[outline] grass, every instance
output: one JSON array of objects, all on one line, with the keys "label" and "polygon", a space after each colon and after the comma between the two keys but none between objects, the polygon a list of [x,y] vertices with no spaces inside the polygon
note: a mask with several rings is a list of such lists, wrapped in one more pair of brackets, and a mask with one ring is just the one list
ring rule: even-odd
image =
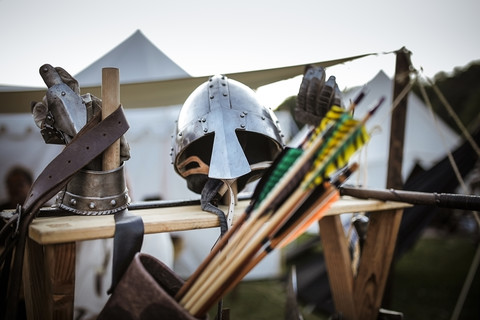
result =
[{"label": "grass", "polygon": [[[447,237],[423,238],[397,262],[393,270],[393,279],[391,289],[391,302],[389,309],[402,312],[405,320],[428,319],[450,319],[478,244],[470,238],[454,236]],[[230,308],[230,319],[249,319],[253,320],[272,319],[285,319],[286,293],[286,286],[283,279],[258,281],[244,281],[223,299],[224,308]],[[461,313],[459,319],[480,319],[480,270],[478,270],[473,282]],[[322,320],[330,318],[328,314],[313,313],[304,306],[300,306],[304,320]],[[209,314],[210,319],[215,319],[216,312],[212,310]]]},{"label": "grass", "polygon": [[[470,267],[478,243],[474,243],[471,239],[459,237],[450,237],[446,238],[425,238],[418,242],[414,249],[403,256],[396,265],[394,271],[392,307],[404,313],[405,319],[450,319]],[[480,319],[480,277],[478,269],[459,318],[464,319]]]}]

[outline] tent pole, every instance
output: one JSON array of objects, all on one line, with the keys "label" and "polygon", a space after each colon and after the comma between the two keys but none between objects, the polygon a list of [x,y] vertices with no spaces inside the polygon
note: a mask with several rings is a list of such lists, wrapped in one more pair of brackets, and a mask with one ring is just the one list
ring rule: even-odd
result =
[{"label": "tent pole", "polygon": [[[388,212],[380,212],[371,216],[357,276],[354,296],[358,319],[377,319],[384,295],[388,280],[394,253],[397,236],[402,216],[404,210],[398,210],[394,213]],[[389,157],[387,177],[387,188],[403,189],[402,174],[403,149],[407,101],[408,95],[404,95],[392,113],[391,122]],[[403,46],[396,54],[396,65],[393,94],[393,101],[397,100],[409,83],[410,77],[410,52]],[[384,253],[382,263],[372,263],[379,251]],[[374,288],[370,296],[365,294],[364,288]],[[390,230],[388,234],[383,233],[386,229]],[[377,241],[377,237],[381,237],[381,241]],[[387,298],[384,302],[388,302]]]}]

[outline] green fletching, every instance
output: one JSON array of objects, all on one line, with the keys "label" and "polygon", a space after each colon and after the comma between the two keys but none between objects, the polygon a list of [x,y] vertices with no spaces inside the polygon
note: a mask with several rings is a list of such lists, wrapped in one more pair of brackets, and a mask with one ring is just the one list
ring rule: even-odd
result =
[{"label": "green fletching", "polygon": [[258,206],[266,197],[274,187],[284,175],[292,165],[302,154],[304,150],[300,149],[293,148],[288,150],[279,162],[268,179],[265,185],[259,195],[259,197],[256,205]]}]

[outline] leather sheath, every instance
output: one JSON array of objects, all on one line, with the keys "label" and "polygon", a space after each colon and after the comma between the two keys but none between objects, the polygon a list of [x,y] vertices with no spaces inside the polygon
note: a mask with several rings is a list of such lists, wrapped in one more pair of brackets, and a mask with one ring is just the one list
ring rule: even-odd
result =
[{"label": "leather sheath", "polygon": [[192,315],[177,302],[174,297],[185,281],[180,278],[162,262],[150,255],[143,253],[137,253],[111,296],[97,319],[98,320],[115,319],[126,319],[145,320],[162,319],[191,320],[208,319],[207,315],[201,318],[197,318]]}]

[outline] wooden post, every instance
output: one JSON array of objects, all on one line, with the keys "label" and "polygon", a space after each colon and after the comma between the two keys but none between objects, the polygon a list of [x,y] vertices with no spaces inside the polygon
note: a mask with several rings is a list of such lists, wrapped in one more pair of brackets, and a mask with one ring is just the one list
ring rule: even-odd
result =
[{"label": "wooden post", "polygon": [[351,264],[351,259],[348,249],[348,245],[344,230],[339,215],[334,215],[330,216],[326,216],[319,220],[320,232],[330,286],[336,312],[342,315],[343,319],[354,320],[358,319],[354,299],[354,279]]},{"label": "wooden post", "polygon": [[30,239],[27,239],[26,262],[24,270],[24,283],[26,310],[28,319],[68,319],[73,317],[74,299],[75,269],[75,242],[64,243],[60,244],[41,245]]},{"label": "wooden post", "polygon": [[[394,253],[397,236],[402,216],[404,210],[399,210],[394,213],[383,212],[371,215],[355,287],[355,301],[358,308],[357,313],[358,319],[376,319],[381,306]],[[407,100],[408,95],[405,95],[392,113],[388,170],[387,175],[387,187],[399,189],[403,188],[402,175],[403,150]],[[397,53],[393,100],[394,102],[407,86],[409,82],[410,66],[410,52],[402,47]]]},{"label": "wooden post", "polygon": [[[397,106],[392,112],[391,121],[389,156],[387,174],[387,188],[403,189],[402,172],[404,139],[408,94],[402,98]],[[410,68],[411,64],[410,59],[410,52],[404,47],[398,51],[397,50],[396,68],[394,80],[393,97],[393,101],[396,101],[408,84],[410,79]]]},{"label": "wooden post", "polygon": [[[119,72],[119,68],[102,68],[102,120],[104,119],[113,112],[120,106],[120,93]],[[103,158],[102,169],[105,171],[112,170],[120,166],[120,140],[118,140],[103,152]]]}]

